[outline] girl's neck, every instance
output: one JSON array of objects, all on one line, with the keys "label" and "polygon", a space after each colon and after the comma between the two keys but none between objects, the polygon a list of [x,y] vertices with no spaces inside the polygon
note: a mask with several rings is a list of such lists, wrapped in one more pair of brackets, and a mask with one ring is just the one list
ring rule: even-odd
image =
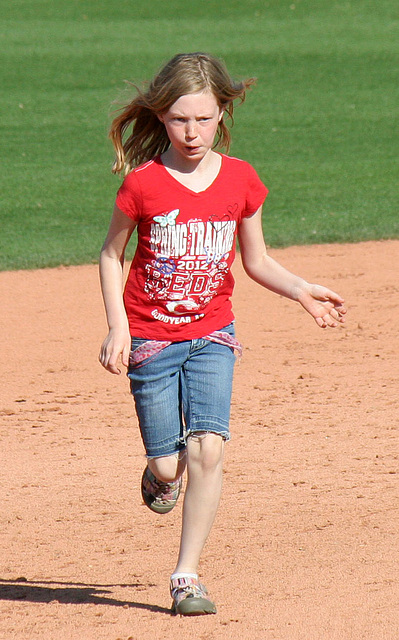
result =
[{"label": "girl's neck", "polygon": [[210,149],[203,158],[197,162],[193,159],[190,163],[185,162],[180,157],[173,153],[173,148],[169,148],[161,157],[162,163],[168,172],[179,182],[194,192],[198,192],[205,191],[214,181],[217,177],[221,167],[222,159],[221,155],[211,150]]},{"label": "girl's neck", "polygon": [[207,171],[209,167],[215,164],[215,161],[219,162],[220,155],[210,149],[203,157],[198,160],[194,158],[188,160],[176,153],[172,146],[161,156],[162,162],[166,168],[183,174],[190,174],[196,172],[201,173]]}]

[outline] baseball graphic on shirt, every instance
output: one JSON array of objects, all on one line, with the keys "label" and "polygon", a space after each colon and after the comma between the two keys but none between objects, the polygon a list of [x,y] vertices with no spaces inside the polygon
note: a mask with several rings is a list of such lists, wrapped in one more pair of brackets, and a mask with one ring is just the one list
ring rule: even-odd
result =
[{"label": "baseball graphic on shirt", "polygon": [[194,311],[199,309],[199,305],[195,303],[193,299],[188,299],[184,300],[180,300],[169,302],[166,305],[167,310],[172,313],[179,315],[183,315],[190,311]]}]

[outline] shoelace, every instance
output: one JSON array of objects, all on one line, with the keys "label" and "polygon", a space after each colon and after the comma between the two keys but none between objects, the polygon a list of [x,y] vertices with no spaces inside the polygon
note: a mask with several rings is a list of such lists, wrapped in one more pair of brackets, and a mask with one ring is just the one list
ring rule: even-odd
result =
[{"label": "shoelace", "polygon": [[174,498],[174,494],[175,494],[179,486],[179,479],[171,483],[165,483],[158,480],[154,477],[153,481],[147,478],[144,481],[144,485],[147,491],[151,493],[156,496],[156,499],[162,502],[167,501]]},{"label": "shoelace", "polygon": [[170,589],[172,598],[180,600],[190,595],[196,597],[207,597],[208,593],[204,585],[201,584],[197,579],[189,577],[185,577],[183,578],[176,578],[171,581],[171,587]]}]

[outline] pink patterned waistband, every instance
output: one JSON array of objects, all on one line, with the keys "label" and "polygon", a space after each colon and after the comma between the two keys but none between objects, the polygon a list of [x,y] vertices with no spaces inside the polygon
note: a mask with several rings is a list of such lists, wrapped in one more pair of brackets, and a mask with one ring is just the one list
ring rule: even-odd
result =
[{"label": "pink patterned waistband", "polygon": [[[137,366],[145,360],[154,356],[161,352],[163,349],[172,344],[172,341],[147,340],[133,351],[130,354],[129,360],[130,366]],[[203,337],[203,339],[221,344],[229,347],[238,352],[240,357],[242,354],[242,345],[238,340],[226,332],[222,331],[215,331]]]}]

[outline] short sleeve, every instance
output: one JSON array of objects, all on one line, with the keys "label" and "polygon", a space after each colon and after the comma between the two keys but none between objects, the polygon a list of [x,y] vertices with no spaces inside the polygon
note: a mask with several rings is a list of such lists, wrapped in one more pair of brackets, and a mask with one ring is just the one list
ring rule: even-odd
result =
[{"label": "short sleeve", "polygon": [[247,181],[246,205],[241,217],[249,217],[255,213],[263,203],[268,193],[268,189],[267,188],[260,179],[254,168],[249,164],[247,164],[248,174]]},{"label": "short sleeve", "polygon": [[135,172],[134,171],[127,175],[117,193],[116,202],[117,207],[124,213],[134,220],[138,221],[141,215],[142,207],[142,202],[140,186]]}]

